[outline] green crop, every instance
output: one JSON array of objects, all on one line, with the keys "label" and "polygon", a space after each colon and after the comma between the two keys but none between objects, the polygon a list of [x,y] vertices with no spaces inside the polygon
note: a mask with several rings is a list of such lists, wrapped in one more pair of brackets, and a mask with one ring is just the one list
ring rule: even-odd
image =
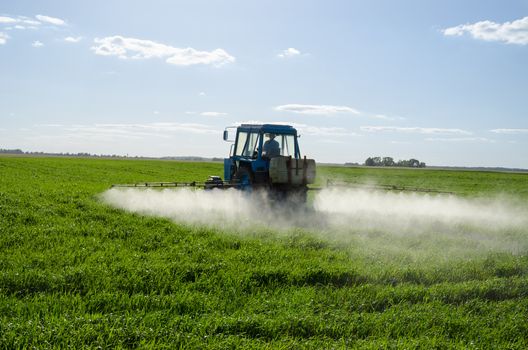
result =
[{"label": "green crop", "polygon": [[[167,219],[144,216],[112,208],[101,201],[100,196],[111,184],[145,181],[182,181],[205,180],[208,175],[223,174],[220,163],[60,158],[0,157],[0,348],[215,348],[440,348],[483,349],[528,347],[528,256],[525,248],[528,242],[528,227],[515,232],[501,232],[522,246],[515,252],[489,250],[468,256],[461,254],[450,257],[405,254],[364,244],[365,240],[385,242],[384,232],[372,232],[346,241],[316,233],[313,229],[293,228],[280,232],[262,227],[242,233],[234,230],[177,223]],[[433,189],[455,193],[470,198],[513,194],[520,202],[528,199],[528,174],[466,171],[321,167],[319,184],[328,178],[357,183],[373,183]],[[427,243],[406,241],[409,252],[417,245],[427,251]]]}]

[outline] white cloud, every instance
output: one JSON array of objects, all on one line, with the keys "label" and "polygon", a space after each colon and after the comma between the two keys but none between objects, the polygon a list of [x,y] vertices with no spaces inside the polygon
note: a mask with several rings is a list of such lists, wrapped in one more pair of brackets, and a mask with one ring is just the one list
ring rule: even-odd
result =
[{"label": "white cloud", "polygon": [[16,18],[5,16],[0,16],[0,25],[5,24],[13,25],[14,24],[18,24],[15,26],[10,28],[21,29],[25,29],[26,27],[19,25],[22,24],[32,26],[27,28],[34,28],[34,26],[37,26],[41,24],[41,22],[34,20],[24,16],[17,16]]},{"label": "white cloud", "polygon": [[136,139],[142,139],[150,137],[157,137],[168,138],[172,136],[176,133],[197,134],[214,134],[219,135],[222,131],[214,129],[210,125],[192,123],[156,122],[152,123],[124,124],[119,123],[109,124],[75,125],[45,124],[46,125],[33,125],[38,128],[43,126],[56,129],[62,132],[63,135],[68,136],[70,135],[82,138],[86,138],[111,139],[115,138]]},{"label": "white cloud", "polygon": [[287,121],[265,122],[257,120],[247,120],[249,121],[237,122],[236,121],[235,125],[246,124],[268,124],[289,125],[297,129],[298,133],[301,134],[317,136],[330,136],[334,137],[349,136],[360,136],[360,135],[347,129],[340,127],[323,127],[304,124]]},{"label": "white cloud", "polygon": [[475,24],[464,24],[442,30],[443,34],[447,36],[461,36],[467,33],[475,39],[490,41],[501,41],[509,44],[528,45],[528,16],[521,19],[510,22],[498,23],[487,20],[474,23]]},{"label": "white cloud", "polygon": [[447,128],[434,128],[412,127],[405,127],[383,126],[361,126],[360,129],[361,131],[370,132],[397,132],[406,133],[429,134],[445,134],[466,135],[470,135],[473,133],[461,129]]},{"label": "white cloud", "polygon": [[132,38],[127,38],[120,36],[113,36],[100,39],[98,38],[94,39],[95,45],[91,48],[97,55],[110,56],[117,56],[122,59],[138,59],[165,58],[167,63],[177,65],[186,66],[198,64],[202,64],[218,66],[234,62],[235,58],[222,49],[216,49],[212,51],[199,51],[192,48],[179,48],[166,45],[152,41]]},{"label": "white cloud", "polygon": [[319,139],[319,142],[329,144],[344,144],[345,142],[333,139]]},{"label": "white cloud", "polygon": [[[43,22],[47,23],[53,26],[63,26],[67,23],[63,20],[58,18],[40,15],[37,15],[36,18],[40,20],[40,21],[24,16],[18,16],[14,17],[6,16],[0,16],[0,25],[10,25],[3,28],[6,30],[24,30],[28,29],[35,30],[39,29]],[[0,38],[0,44],[5,44],[6,38],[6,33]],[[41,46],[37,40],[33,44],[34,47],[39,47]]]},{"label": "white cloud", "polygon": [[82,39],[82,37],[81,36],[75,37],[69,36],[64,38],[64,41],[71,43],[77,43],[81,41]]},{"label": "white cloud", "polygon": [[205,92],[201,92],[200,91],[199,96],[206,96],[206,93]]},{"label": "white cloud", "polygon": [[330,115],[340,113],[360,114],[360,112],[353,108],[345,106],[321,105],[314,105],[292,104],[287,104],[285,105],[281,105],[274,108],[277,111],[289,112],[293,113],[311,115]]},{"label": "white cloud", "polygon": [[369,116],[371,117],[371,118],[383,120],[392,121],[402,120],[406,120],[406,118],[397,116],[389,116],[382,114],[374,114]]},{"label": "white cloud", "polygon": [[44,45],[43,43],[37,40],[38,41],[34,41],[32,44],[32,46],[36,48],[43,47]]},{"label": "white cloud", "polygon": [[304,125],[300,124],[294,126],[298,129],[299,133],[316,136],[361,136],[358,134],[341,127],[323,127]]},{"label": "white cloud", "polygon": [[6,44],[7,40],[10,38],[6,33],[0,32],[0,45]]},{"label": "white cloud", "polygon": [[51,127],[53,128],[62,127],[65,125],[61,124],[34,124],[33,126],[38,128],[43,127]]},{"label": "white cloud", "polygon": [[149,132],[168,133],[180,132],[200,134],[219,134],[220,130],[212,129],[210,125],[201,124],[195,123],[185,123],[163,122],[154,122],[156,123],[136,124],[96,124],[96,127],[101,128],[113,129],[120,130],[141,130]]},{"label": "white cloud", "polygon": [[204,112],[200,113],[201,116],[214,117],[224,116],[228,115],[228,113],[220,112]]},{"label": "white cloud", "polygon": [[33,27],[30,28],[35,28],[34,26],[36,26],[41,25],[41,22],[32,19],[28,19],[27,17],[22,16],[20,22],[27,25],[33,26]]},{"label": "white cloud", "polygon": [[437,138],[431,137],[433,138],[428,138],[424,139],[427,141],[446,142],[486,142],[493,143],[496,141],[487,138],[479,137],[470,137],[450,138]]},{"label": "white cloud", "polygon": [[302,53],[298,50],[294,48],[289,48],[285,50],[284,50],[280,53],[277,56],[277,57],[282,58],[290,58],[301,54]]},{"label": "white cloud", "polygon": [[5,16],[0,16],[0,24],[14,24],[19,22],[19,20],[17,19]]},{"label": "white cloud", "polygon": [[490,130],[491,132],[499,134],[523,134],[528,133],[528,129],[521,129],[517,128],[517,129],[506,128],[503,128],[499,129],[494,129]]},{"label": "white cloud", "polygon": [[42,15],[39,14],[34,17],[38,19],[38,20],[42,22],[59,26],[63,26],[67,23],[63,20],[59,18]]}]

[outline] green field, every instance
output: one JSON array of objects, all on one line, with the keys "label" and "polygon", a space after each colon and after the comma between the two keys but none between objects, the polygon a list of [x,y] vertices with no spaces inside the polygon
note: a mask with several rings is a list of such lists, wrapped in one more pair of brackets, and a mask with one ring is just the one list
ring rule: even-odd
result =
[{"label": "green field", "polygon": [[[395,236],[379,230],[352,229],[346,237],[329,229],[289,227],[283,230],[262,226],[240,230],[210,226],[179,223],[165,218],[140,215],[113,208],[101,201],[101,196],[112,184],[142,181],[184,181],[201,180],[212,174],[223,174],[220,163],[60,158],[0,157],[0,348],[150,348],[403,348],[524,349],[528,347],[528,226],[502,230],[459,226],[461,234],[438,237],[434,231]],[[364,184],[387,184],[452,192],[464,199],[508,197],[514,204],[528,201],[528,174],[466,171],[319,167],[319,184],[328,179]]]}]

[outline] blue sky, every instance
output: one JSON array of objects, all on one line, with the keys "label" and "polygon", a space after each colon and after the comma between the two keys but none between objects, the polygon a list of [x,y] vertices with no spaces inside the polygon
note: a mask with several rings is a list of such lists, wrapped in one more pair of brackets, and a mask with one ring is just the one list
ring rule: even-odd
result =
[{"label": "blue sky", "polygon": [[224,157],[231,146],[220,139],[224,127],[244,122],[286,122],[300,129],[302,153],[321,162],[362,162],[369,156],[391,156],[397,159],[416,158],[431,165],[528,167],[528,1],[144,1],[44,1],[3,1],[0,7],[0,148],[20,148],[27,151],[72,152],[153,156],[191,155]]}]

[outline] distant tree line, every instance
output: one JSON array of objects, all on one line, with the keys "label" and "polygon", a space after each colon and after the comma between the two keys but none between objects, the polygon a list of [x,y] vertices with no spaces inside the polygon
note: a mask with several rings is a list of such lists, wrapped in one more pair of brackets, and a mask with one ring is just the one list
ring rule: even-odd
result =
[{"label": "distant tree line", "polygon": [[22,150],[18,149],[0,149],[0,153],[7,154],[24,154],[24,152]]},{"label": "distant tree line", "polygon": [[67,153],[33,152],[26,152],[20,149],[0,149],[0,154],[26,155],[43,156],[68,157],[82,157],[105,158],[116,158],[151,159],[178,160],[181,161],[204,161],[223,162],[223,158],[214,157],[210,158],[194,156],[181,156],[159,157],[150,157],[134,156],[110,154],[93,154],[85,152],[73,153],[65,152]]},{"label": "distant tree line", "polygon": [[394,161],[393,157],[370,157],[365,160],[364,166],[368,166],[389,167],[404,167],[421,168],[425,168],[426,164],[416,159],[402,160]]},{"label": "distant tree line", "polygon": [[29,155],[52,156],[76,157],[97,157],[112,158],[116,158],[125,157],[116,154],[108,155],[101,154],[101,155],[86,153],[88,152],[69,153],[71,152],[60,153],[42,152],[26,152],[19,149],[0,149],[0,154],[22,154]]}]

